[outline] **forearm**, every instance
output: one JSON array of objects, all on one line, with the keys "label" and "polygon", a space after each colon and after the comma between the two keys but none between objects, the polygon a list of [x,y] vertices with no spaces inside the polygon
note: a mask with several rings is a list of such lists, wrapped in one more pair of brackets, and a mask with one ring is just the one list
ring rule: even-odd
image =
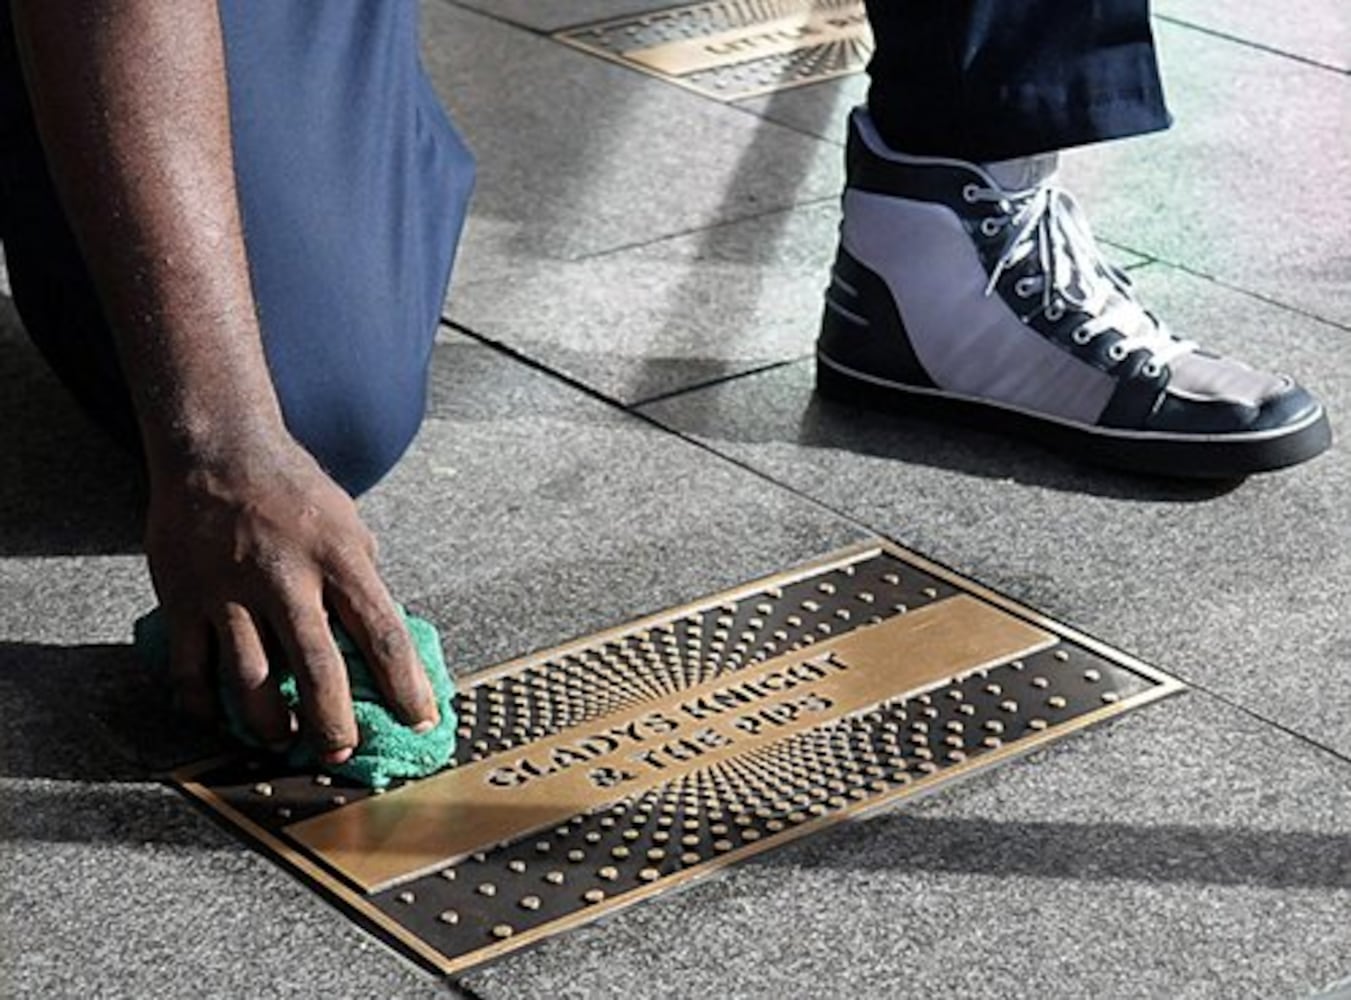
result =
[{"label": "forearm", "polygon": [[16,31],[42,140],[66,212],[88,262],[117,341],[152,471],[223,460],[243,441],[264,440],[281,431],[280,411],[267,369],[250,285],[235,187],[223,42],[216,0],[86,0],[76,3],[12,0]]}]

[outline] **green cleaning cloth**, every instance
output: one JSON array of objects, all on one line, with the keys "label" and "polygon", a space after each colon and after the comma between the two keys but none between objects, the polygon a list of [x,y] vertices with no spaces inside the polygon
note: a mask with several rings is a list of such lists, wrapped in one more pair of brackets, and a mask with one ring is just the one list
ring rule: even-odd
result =
[{"label": "green cleaning cloth", "polygon": [[[441,717],[437,726],[420,735],[399,721],[384,704],[372,674],[352,639],[335,621],[331,628],[347,669],[360,741],[350,759],[339,765],[325,765],[303,740],[297,740],[288,753],[288,765],[304,769],[318,768],[373,788],[385,788],[394,780],[425,776],[447,765],[455,749],[457,721],[452,704],[455,689],[444,662],[440,639],[434,625],[401,609],[410,636],[431,683]],[[169,652],[168,635],[162,612],[158,609],[138,619],[134,626],[135,647],[142,660],[153,669],[167,672]],[[243,722],[231,692],[223,689],[221,699],[229,731],[242,742],[255,747],[260,745]],[[297,709],[299,697],[296,679],[288,670],[279,682],[283,698],[292,710]]]}]

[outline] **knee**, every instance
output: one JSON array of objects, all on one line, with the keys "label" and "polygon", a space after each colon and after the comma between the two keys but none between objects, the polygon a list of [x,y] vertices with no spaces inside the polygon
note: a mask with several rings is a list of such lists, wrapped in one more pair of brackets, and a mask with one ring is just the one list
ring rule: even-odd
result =
[{"label": "knee", "polygon": [[299,387],[279,385],[287,427],[338,484],[355,497],[367,491],[394,469],[421,427],[425,404],[425,379],[420,377],[386,381],[361,377],[363,373],[353,372],[342,378],[328,378]]}]

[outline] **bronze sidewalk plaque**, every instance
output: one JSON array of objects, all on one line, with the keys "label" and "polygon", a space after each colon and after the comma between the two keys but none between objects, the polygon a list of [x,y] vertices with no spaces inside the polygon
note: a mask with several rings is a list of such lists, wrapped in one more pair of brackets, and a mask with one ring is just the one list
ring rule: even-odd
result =
[{"label": "bronze sidewalk plaque", "polygon": [[659,77],[716,99],[729,101],[816,82],[863,70],[872,52],[872,37],[862,0],[715,0],[624,17],[557,32],[553,38],[575,47]]},{"label": "bronze sidewalk plaque", "polygon": [[893,545],[877,542],[588,638],[460,679],[461,744],[451,768],[378,795],[318,775],[273,773],[262,759],[201,764],[177,776],[183,787],[382,932],[442,971],[458,971],[769,848],[1038,745],[1181,688],[1174,679]]}]

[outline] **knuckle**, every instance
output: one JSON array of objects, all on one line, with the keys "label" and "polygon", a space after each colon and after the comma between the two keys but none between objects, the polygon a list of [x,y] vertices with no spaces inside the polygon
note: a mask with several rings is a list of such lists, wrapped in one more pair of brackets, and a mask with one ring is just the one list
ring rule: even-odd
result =
[{"label": "knuckle", "polygon": [[385,620],[378,624],[372,634],[371,642],[374,654],[387,661],[395,661],[405,659],[412,651],[411,639],[401,623],[391,620]]}]

